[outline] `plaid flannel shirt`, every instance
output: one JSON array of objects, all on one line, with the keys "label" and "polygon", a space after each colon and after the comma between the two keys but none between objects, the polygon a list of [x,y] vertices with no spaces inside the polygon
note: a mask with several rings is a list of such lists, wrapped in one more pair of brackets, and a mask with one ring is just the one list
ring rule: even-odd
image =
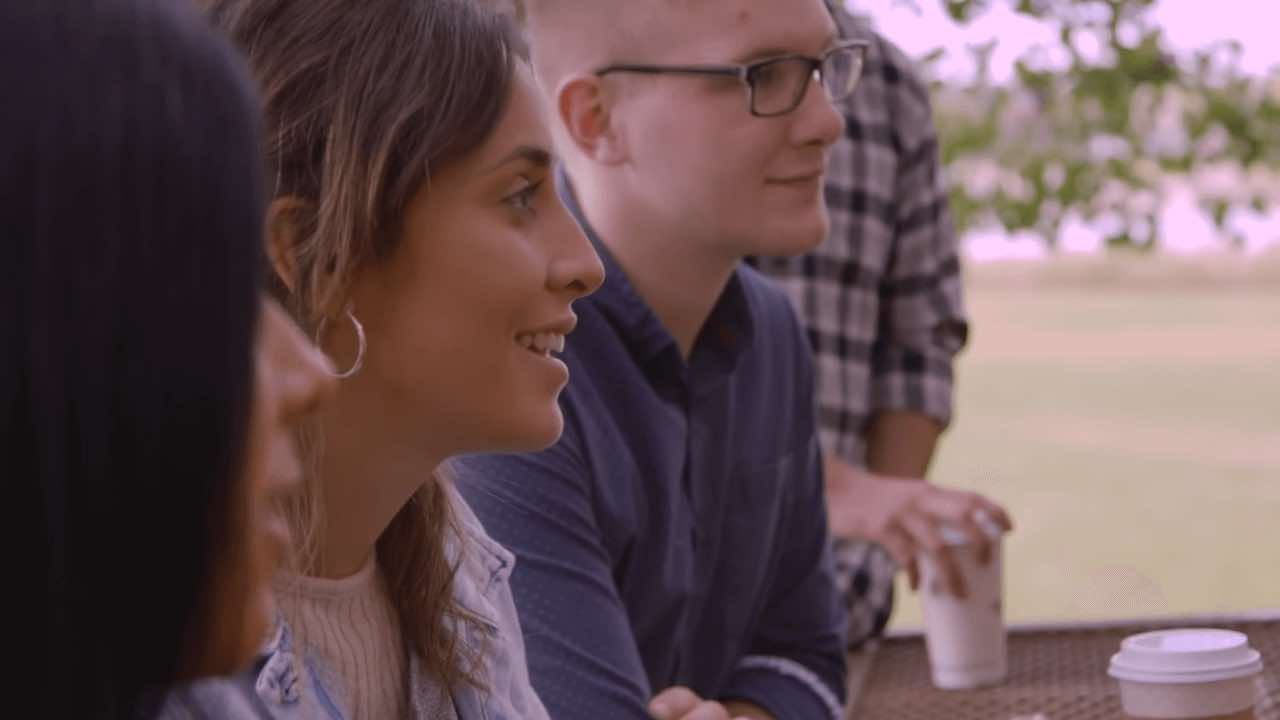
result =
[{"label": "plaid flannel shirt", "polygon": [[[846,120],[846,133],[833,149],[825,194],[831,218],[831,236],[814,252],[796,258],[757,258],[752,261],[784,287],[806,327],[814,352],[819,428],[824,449],[859,467],[865,467],[865,433],[874,414],[888,410],[917,410],[947,424],[952,410],[952,362],[967,337],[956,242],[940,167],[938,142],[926,86],[914,74],[910,62],[900,50],[840,9],[834,11],[845,37],[866,38],[870,43],[861,84],[841,108]],[[881,632],[892,610],[894,564],[882,547],[837,539],[835,555],[839,584],[849,607],[849,641],[852,646]]]}]

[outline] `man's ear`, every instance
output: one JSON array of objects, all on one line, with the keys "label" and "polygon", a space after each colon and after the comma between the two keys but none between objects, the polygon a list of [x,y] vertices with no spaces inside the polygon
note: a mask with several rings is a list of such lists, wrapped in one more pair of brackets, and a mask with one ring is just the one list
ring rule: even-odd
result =
[{"label": "man's ear", "polygon": [[563,127],[572,143],[583,153],[597,162],[610,165],[624,162],[627,157],[626,146],[617,115],[613,111],[612,99],[601,78],[594,75],[578,75],[567,78],[561,85],[556,95],[556,110]]},{"label": "man's ear", "polygon": [[303,231],[306,215],[312,211],[311,204],[296,196],[286,196],[273,199],[267,210],[266,231],[266,252],[273,272],[282,285],[291,293],[295,292],[299,284],[299,266],[298,257],[300,245],[304,239]]}]

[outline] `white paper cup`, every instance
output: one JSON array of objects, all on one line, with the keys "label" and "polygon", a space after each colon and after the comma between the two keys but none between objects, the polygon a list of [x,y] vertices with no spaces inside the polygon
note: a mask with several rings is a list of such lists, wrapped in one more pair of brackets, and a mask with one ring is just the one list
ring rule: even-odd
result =
[{"label": "white paper cup", "polygon": [[967,593],[966,598],[957,598],[951,594],[934,561],[922,553],[919,558],[921,573],[921,598],[925,627],[925,636],[933,683],[940,689],[967,689],[1001,683],[1007,675],[1007,639],[1003,616],[1002,542],[997,528],[992,533],[991,557],[986,565],[979,565],[977,548],[969,543],[967,536],[953,531],[942,534],[963,575]]},{"label": "white paper cup", "polygon": [[1149,720],[1254,720],[1255,681],[1263,669],[1260,653],[1249,646],[1247,637],[1240,632],[1212,629],[1178,629],[1146,633],[1126,638],[1110,663],[1109,674],[1119,681],[1124,711],[1129,718]]}]

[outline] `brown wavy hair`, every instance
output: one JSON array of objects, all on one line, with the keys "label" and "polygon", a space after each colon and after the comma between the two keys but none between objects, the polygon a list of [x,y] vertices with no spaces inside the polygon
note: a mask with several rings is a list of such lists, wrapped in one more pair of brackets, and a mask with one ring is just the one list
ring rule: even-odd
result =
[{"label": "brown wavy hair", "polygon": [[[203,0],[206,15],[243,51],[259,84],[264,103],[267,176],[275,197],[302,200],[292,220],[299,230],[293,291],[276,282],[276,291],[303,327],[311,329],[343,305],[358,270],[389,257],[399,237],[403,210],[434,169],[477,148],[492,133],[506,107],[516,57],[524,55],[506,17],[471,0]],[[449,538],[461,542],[444,489],[435,481],[426,483],[398,513],[378,541],[376,552],[409,644],[427,668],[452,693],[460,682],[483,687],[481,653],[458,642],[463,634],[476,634],[478,619],[455,604],[452,590],[456,567],[445,554]],[[300,551],[295,563],[303,569],[316,567],[315,543],[324,514],[314,490],[291,509]],[[315,467],[323,443],[315,432],[303,436],[304,453]]]}]

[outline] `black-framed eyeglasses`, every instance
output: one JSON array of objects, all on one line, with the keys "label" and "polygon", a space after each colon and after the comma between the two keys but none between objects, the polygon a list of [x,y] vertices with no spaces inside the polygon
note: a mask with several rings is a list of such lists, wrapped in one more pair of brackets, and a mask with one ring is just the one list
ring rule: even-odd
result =
[{"label": "black-framed eyeglasses", "polygon": [[818,58],[797,54],[780,56],[742,65],[662,65],[617,63],[597,69],[594,74],[601,77],[613,73],[704,75],[735,77],[747,87],[749,112],[756,117],[773,117],[787,114],[799,107],[815,74],[832,102],[846,99],[856,87],[861,76],[868,44],[863,41],[844,41]]}]

